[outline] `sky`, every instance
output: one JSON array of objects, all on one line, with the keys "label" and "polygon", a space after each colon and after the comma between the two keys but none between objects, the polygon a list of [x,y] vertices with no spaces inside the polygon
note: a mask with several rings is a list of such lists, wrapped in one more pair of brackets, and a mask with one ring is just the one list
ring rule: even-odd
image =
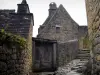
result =
[{"label": "sky", "polygon": [[[57,5],[58,8],[60,4],[62,4],[73,19],[80,25],[87,25],[86,9],[85,6],[85,0],[27,0],[27,2],[29,5],[29,7],[32,14],[33,12],[34,16],[34,20],[33,33],[34,38],[38,33],[38,27],[43,24],[43,23],[46,19],[48,15],[49,4],[52,2],[55,2]],[[17,10],[17,4],[21,3],[23,1],[21,0],[0,0],[0,9],[13,9]]]}]

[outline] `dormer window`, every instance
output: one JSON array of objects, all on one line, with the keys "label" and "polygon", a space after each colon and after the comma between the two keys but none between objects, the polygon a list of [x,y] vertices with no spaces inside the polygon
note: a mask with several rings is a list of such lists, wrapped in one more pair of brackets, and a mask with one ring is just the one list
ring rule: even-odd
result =
[{"label": "dormer window", "polygon": [[60,33],[61,26],[60,25],[56,25],[56,33]]}]

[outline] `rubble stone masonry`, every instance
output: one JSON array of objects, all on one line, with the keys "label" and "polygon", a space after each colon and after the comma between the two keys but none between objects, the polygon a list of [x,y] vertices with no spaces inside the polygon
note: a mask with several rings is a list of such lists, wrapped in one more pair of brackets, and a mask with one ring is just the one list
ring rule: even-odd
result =
[{"label": "rubble stone masonry", "polygon": [[94,62],[93,66],[94,72],[96,72],[100,70],[100,0],[86,0],[86,8],[87,12],[88,24],[88,29],[90,42],[90,46],[91,50],[93,52],[92,56],[93,54],[93,64]]},{"label": "rubble stone masonry", "polygon": [[8,48],[4,45],[5,46],[0,46],[0,75],[27,75],[29,72],[30,65],[30,61],[28,60],[30,60],[28,54],[29,56],[28,52],[29,54],[28,50],[20,50],[19,48],[19,50],[15,48],[10,49]]}]

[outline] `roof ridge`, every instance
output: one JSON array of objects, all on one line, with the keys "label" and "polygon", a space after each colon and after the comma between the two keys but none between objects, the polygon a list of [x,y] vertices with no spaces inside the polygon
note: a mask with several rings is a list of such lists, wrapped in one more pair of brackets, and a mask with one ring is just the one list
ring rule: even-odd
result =
[{"label": "roof ridge", "polygon": [[22,0],[21,4],[27,4],[27,1],[26,0]]},{"label": "roof ridge", "polygon": [[[37,34],[41,34],[44,30],[45,28],[49,26],[49,24],[53,18],[60,9],[62,7],[65,9],[62,4],[60,4],[55,13],[50,19],[48,23],[47,23],[43,29],[43,31],[42,29],[40,33]],[[62,15],[63,15],[63,14],[62,13]],[[68,15],[69,15],[69,14],[68,13]]]},{"label": "roof ridge", "polygon": [[50,19],[43,29],[39,34],[41,34],[43,31],[48,25],[51,21],[53,17],[54,17],[58,10],[58,7],[55,13]]},{"label": "roof ridge", "polygon": [[[38,33],[38,35],[42,33],[45,29],[45,28],[49,27],[49,24],[57,13],[59,11],[62,13],[66,13],[61,15],[65,16],[64,17],[68,17],[73,21],[79,26],[79,24],[74,21],[70,15],[63,6],[64,5],[60,4],[55,13],[50,19],[43,29]],[[67,16],[67,15],[68,15],[69,16]]]},{"label": "roof ridge", "polygon": [[[67,17],[71,18],[72,19],[70,15],[67,10],[66,10],[62,4],[59,5],[59,9],[63,10],[64,11],[60,11],[68,15]],[[63,13],[63,15],[64,15],[64,14]]]},{"label": "roof ridge", "polygon": [[[64,15],[64,18],[66,16],[68,17],[79,26],[79,24],[70,15],[67,10],[64,7],[62,4],[60,4],[59,9],[61,9],[61,10],[64,9],[64,12],[63,13],[65,13],[65,14],[61,14]],[[61,11],[62,12],[62,11]],[[68,15],[68,16],[67,15]]]}]

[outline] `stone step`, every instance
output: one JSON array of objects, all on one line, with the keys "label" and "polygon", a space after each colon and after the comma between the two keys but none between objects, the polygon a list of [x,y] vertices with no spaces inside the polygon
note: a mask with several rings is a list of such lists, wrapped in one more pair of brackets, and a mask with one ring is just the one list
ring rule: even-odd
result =
[{"label": "stone step", "polygon": [[77,57],[75,58],[80,59],[89,59],[90,57],[90,50],[84,49],[83,50],[79,50],[78,53]]},{"label": "stone step", "polygon": [[84,57],[85,56],[90,57],[90,54],[86,53],[88,54],[78,54],[77,57]]},{"label": "stone step", "polygon": [[88,50],[79,50],[78,53],[90,53],[90,51]]},{"label": "stone step", "polygon": [[78,54],[90,54],[90,52],[78,52]]},{"label": "stone step", "polygon": [[[84,60],[83,59],[81,60],[81,59],[74,59],[74,60],[72,60],[71,62],[66,65],[67,65],[58,69],[58,71],[57,71],[57,75],[82,75],[82,74],[78,74],[77,71],[81,68],[89,61],[87,59],[85,59]],[[71,73],[73,71],[73,72],[76,72],[76,73]],[[62,74],[63,72],[64,74]],[[70,64],[70,65],[69,64]],[[77,74],[76,73],[77,73]]]},{"label": "stone step", "polygon": [[90,57],[85,56],[83,57],[75,57],[78,59],[89,59]]},{"label": "stone step", "polygon": [[84,63],[88,62],[88,60],[80,60],[80,63]]},{"label": "stone step", "polygon": [[81,50],[88,51],[86,50],[91,51],[88,49],[83,49]]},{"label": "stone step", "polygon": [[78,54],[77,57],[90,57],[90,54]]}]

